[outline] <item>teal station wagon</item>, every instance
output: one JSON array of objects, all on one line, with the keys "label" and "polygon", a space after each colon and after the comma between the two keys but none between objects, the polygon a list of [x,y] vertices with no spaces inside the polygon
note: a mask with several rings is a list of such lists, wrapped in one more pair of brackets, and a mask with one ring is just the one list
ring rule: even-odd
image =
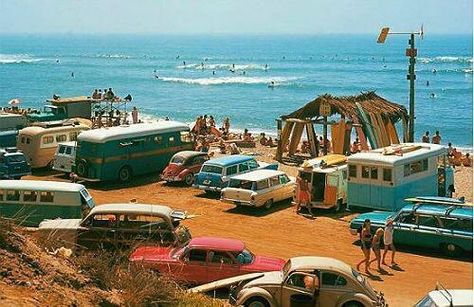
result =
[{"label": "teal station wagon", "polygon": [[388,219],[392,219],[394,223],[394,234],[393,239],[395,244],[408,245],[426,248],[440,249],[450,256],[454,256],[459,255],[462,251],[472,252],[473,248],[473,209],[472,204],[468,204],[456,199],[441,197],[418,197],[405,200],[410,203],[397,212],[376,211],[359,215],[350,222],[350,230],[352,234],[357,234],[358,230],[366,219],[370,219],[372,231],[380,227],[384,228]]},{"label": "teal station wagon", "polygon": [[196,174],[193,186],[207,192],[219,192],[227,186],[230,177],[257,169],[270,169],[277,170],[278,166],[278,163],[274,163],[270,164],[256,161],[254,157],[243,155],[232,155],[210,160],[204,163],[199,173]]}]

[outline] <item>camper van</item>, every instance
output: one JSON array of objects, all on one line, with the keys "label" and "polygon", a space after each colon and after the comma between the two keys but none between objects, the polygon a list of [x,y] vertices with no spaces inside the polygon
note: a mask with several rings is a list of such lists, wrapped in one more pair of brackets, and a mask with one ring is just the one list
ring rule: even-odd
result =
[{"label": "camper van", "polygon": [[15,219],[16,222],[24,226],[37,227],[42,220],[49,219],[54,219],[58,218],[69,219],[76,218],[81,219],[89,210],[95,206],[93,199],[87,190],[83,185],[63,182],[20,180],[0,180],[0,215],[7,218]]},{"label": "camper van", "polygon": [[17,148],[23,151],[28,158],[28,161],[32,168],[39,168],[48,166],[52,166],[54,155],[59,142],[75,141],[79,133],[89,129],[89,126],[76,122],[51,122],[49,123],[37,126],[31,126],[20,130],[17,141]]},{"label": "camper van", "polygon": [[298,175],[309,183],[310,195],[310,200],[312,208],[316,208],[329,209],[333,208],[337,210],[341,209],[342,205],[347,203],[347,157],[343,155],[333,154],[308,160],[298,169]]},{"label": "camper van", "polygon": [[58,144],[54,157],[54,161],[51,169],[61,172],[67,173],[71,173],[73,168],[75,164],[76,148],[77,143],[74,141],[66,142]]},{"label": "camper van", "polygon": [[421,195],[430,196],[446,196],[449,186],[454,184],[453,169],[448,165],[447,148],[441,145],[426,143],[406,143],[355,154],[348,157],[348,177],[347,190],[348,208],[357,207],[389,211],[397,211],[405,205],[404,199]]},{"label": "camper van", "polygon": [[171,121],[159,121],[151,123],[143,123],[90,130],[80,134],[78,138],[76,156],[76,173],[83,179],[90,181],[102,181],[119,180],[123,182],[131,180],[133,176],[154,172],[159,172],[164,169],[173,155],[180,151],[193,149],[193,139],[188,126],[183,123]]}]

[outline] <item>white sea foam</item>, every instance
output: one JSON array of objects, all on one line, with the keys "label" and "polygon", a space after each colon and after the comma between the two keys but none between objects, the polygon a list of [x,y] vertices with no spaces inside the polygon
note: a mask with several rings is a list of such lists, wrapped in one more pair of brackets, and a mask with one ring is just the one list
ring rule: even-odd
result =
[{"label": "white sea foam", "polygon": [[0,64],[12,64],[31,63],[38,62],[43,60],[45,59],[39,58],[34,58],[29,55],[25,54],[0,54]]},{"label": "white sea foam", "polygon": [[184,65],[180,65],[176,67],[179,69],[193,69],[200,70],[204,69],[213,70],[230,70],[232,69],[236,71],[241,70],[264,70],[269,69],[269,66],[265,67],[265,65],[249,63],[250,64],[233,64],[223,63],[209,64],[204,62],[202,63],[192,63]]},{"label": "white sea foam", "polygon": [[100,54],[96,55],[97,57],[102,58],[114,58],[125,59],[129,59],[130,57],[129,55],[121,54]]},{"label": "white sea foam", "polygon": [[434,63],[456,63],[454,62],[463,63],[470,63],[474,62],[472,57],[468,57],[444,56],[438,56],[436,57],[431,57],[433,58],[427,57],[420,57],[419,60],[420,62],[425,64]]},{"label": "white sea foam", "polygon": [[166,77],[161,77],[157,79],[167,82],[173,82],[189,84],[202,85],[209,85],[232,84],[268,84],[273,81],[276,86],[285,84],[298,78],[292,77],[253,77],[235,76],[230,77],[203,78],[188,78]]}]

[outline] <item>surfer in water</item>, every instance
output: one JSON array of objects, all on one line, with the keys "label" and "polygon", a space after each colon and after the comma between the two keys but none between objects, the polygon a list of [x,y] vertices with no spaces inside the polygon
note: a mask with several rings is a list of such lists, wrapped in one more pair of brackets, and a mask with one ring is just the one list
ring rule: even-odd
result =
[{"label": "surfer in water", "polygon": [[269,65],[265,64],[264,69],[266,72],[268,70],[268,66]]},{"label": "surfer in water", "polygon": [[177,55],[176,58],[176,60],[180,58],[180,55]]},{"label": "surfer in water", "polygon": [[268,83],[268,87],[273,89],[275,86],[275,82],[273,81],[271,81],[269,85]]},{"label": "surfer in water", "polygon": [[215,70],[214,71],[213,69],[212,74],[215,75]]},{"label": "surfer in water", "polygon": [[183,68],[186,69],[186,63],[187,62],[183,61]]}]

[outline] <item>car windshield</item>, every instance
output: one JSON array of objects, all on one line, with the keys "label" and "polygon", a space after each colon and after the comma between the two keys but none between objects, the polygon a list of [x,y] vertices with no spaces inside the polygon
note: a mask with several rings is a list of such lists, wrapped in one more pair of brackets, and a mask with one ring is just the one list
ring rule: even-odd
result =
[{"label": "car windshield", "polygon": [[236,257],[237,261],[241,264],[248,264],[252,263],[254,259],[254,255],[249,251],[245,249],[244,250],[236,255]]},{"label": "car windshield", "polygon": [[10,163],[18,163],[25,162],[25,158],[24,155],[20,154],[15,154],[17,155],[10,155],[6,157],[6,160]]},{"label": "car windshield", "polygon": [[214,165],[203,165],[201,172],[213,173],[218,174],[222,174],[222,167]]},{"label": "car windshield", "polygon": [[175,155],[171,160],[171,163],[178,164],[183,164],[185,161],[184,157],[183,157],[179,155]]}]

